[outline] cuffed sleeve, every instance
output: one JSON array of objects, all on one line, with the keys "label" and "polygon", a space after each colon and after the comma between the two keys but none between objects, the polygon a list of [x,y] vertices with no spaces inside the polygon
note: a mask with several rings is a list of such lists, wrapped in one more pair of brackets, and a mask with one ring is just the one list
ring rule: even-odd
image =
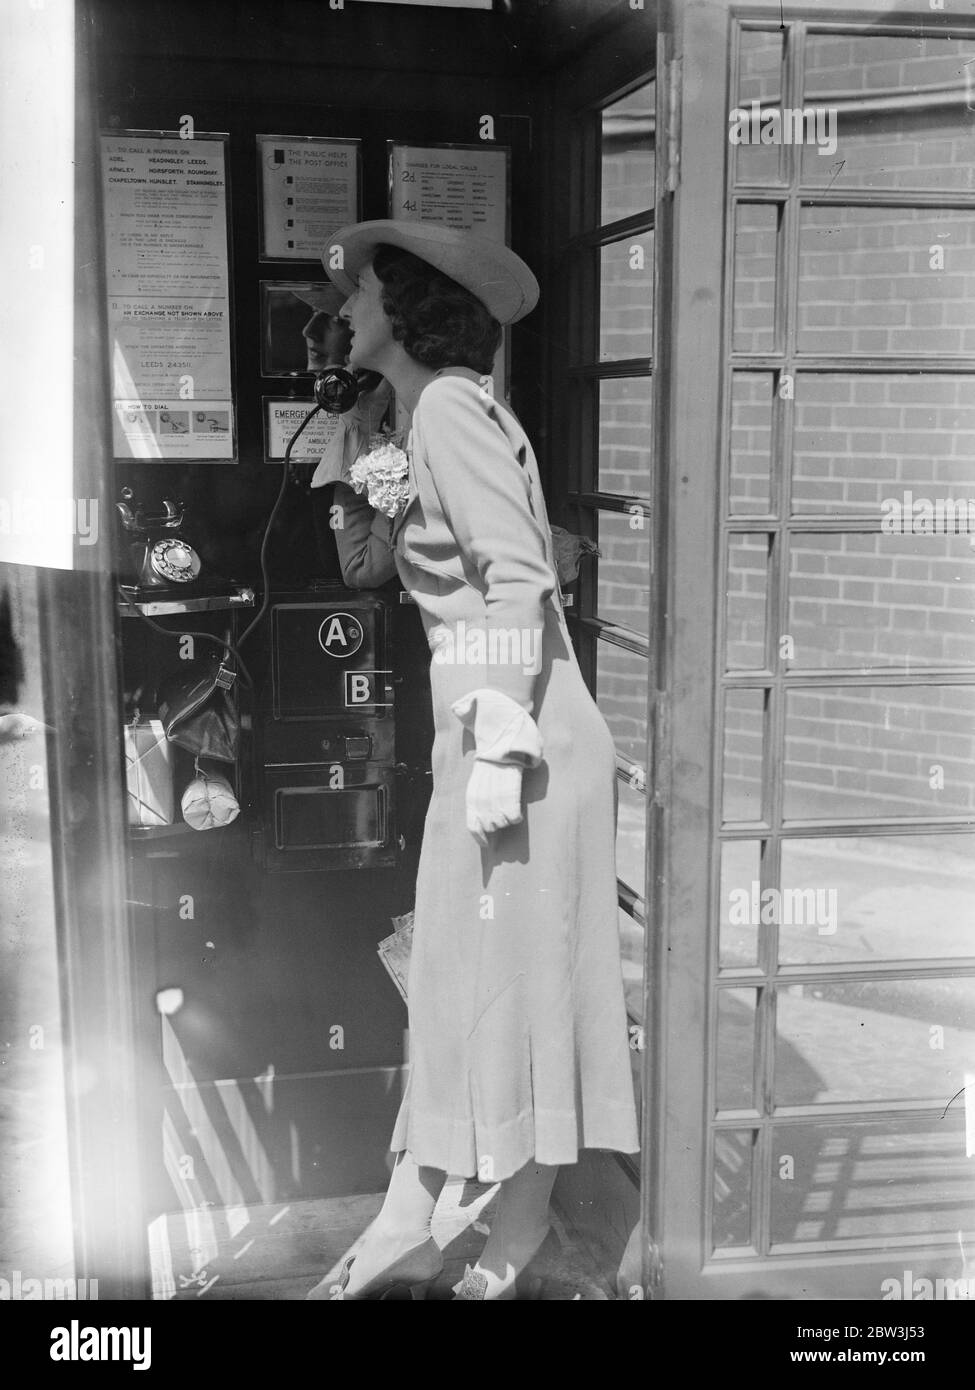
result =
[{"label": "cuffed sleeve", "polygon": [[333,530],[344,582],[351,588],[374,588],[386,583],[397,574],[395,559],[391,547],[392,520],[371,507],[365,498],[345,483],[336,483],[333,505],[339,509],[334,515]]},{"label": "cuffed sleeve", "polygon": [[372,508],[348,483],[350,467],[369,444],[370,436],[379,430],[388,407],[392,389],[385,380],[372,391],[361,395],[354,407],[341,416],[341,428],[332,435],[311,480],[312,489],[336,484],[331,521],[344,582],[350,587],[363,588],[379,587],[398,573],[391,549],[391,520]]},{"label": "cuffed sleeve", "polygon": [[480,688],[452,703],[451,710],[475,736],[476,760],[535,768],[541,762],[543,751],[542,738],[535,722],[522,706],[499,690],[491,688]]},{"label": "cuffed sleeve", "polygon": [[483,685],[500,690],[531,713],[533,688],[541,663],[533,659],[542,649],[545,606],[557,583],[547,558],[545,536],[530,507],[529,478],[498,416],[500,406],[474,382],[464,377],[444,376],[425,387],[413,416],[414,456],[425,460],[447,524],[466,563],[475,569],[483,586],[486,663]]}]

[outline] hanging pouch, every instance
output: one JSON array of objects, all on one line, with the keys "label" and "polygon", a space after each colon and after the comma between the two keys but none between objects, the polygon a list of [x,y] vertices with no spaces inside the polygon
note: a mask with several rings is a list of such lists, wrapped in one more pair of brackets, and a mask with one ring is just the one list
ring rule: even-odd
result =
[{"label": "hanging pouch", "polygon": [[189,668],[166,680],[159,688],[157,708],[168,741],[195,755],[225,762],[236,762],[240,727],[238,714],[230,694],[237,673],[226,668],[219,658],[189,663]]},{"label": "hanging pouch", "polygon": [[222,827],[234,821],[240,813],[240,807],[230,783],[223,776],[205,772],[197,759],[196,776],[189,784],[182,795],[181,806],[185,822],[196,830],[205,830]]}]

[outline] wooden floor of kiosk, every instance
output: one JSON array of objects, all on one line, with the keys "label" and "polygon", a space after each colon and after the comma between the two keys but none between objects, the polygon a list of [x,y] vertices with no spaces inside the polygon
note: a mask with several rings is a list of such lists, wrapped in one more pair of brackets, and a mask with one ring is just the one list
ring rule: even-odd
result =
[{"label": "wooden floor of kiosk", "polygon": [[[150,1227],[154,1299],[301,1300],[322,1277],[337,1278],[345,1257],[351,1253],[381,1204],[380,1194],[256,1206],[214,1207],[161,1216]],[[442,1193],[432,1231],[444,1254],[444,1270],[426,1297],[449,1300],[468,1263],[473,1264],[482,1248],[492,1220],[497,1187],[451,1178]],[[616,1296],[601,1274],[592,1253],[579,1238],[571,1235],[557,1213],[552,1213],[559,1249],[537,1267],[543,1279],[542,1301],[608,1301]]]}]

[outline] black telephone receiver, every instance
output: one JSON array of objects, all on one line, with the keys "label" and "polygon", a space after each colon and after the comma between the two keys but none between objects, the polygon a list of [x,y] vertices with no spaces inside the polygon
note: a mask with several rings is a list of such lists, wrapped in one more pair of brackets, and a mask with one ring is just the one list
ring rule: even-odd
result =
[{"label": "black telephone receiver", "polygon": [[115,508],[121,524],[127,583],[134,579],[137,586],[150,589],[193,583],[201,577],[202,562],[195,549],[182,533],[185,514],[185,506],[181,501],[163,500],[163,513],[149,513],[135,499],[131,488],[125,487]]},{"label": "black telephone receiver", "polygon": [[360,394],[374,390],[382,380],[382,374],[371,370],[353,371],[345,367],[337,365],[328,367],[316,376],[313,387],[316,403],[329,414],[341,414],[353,408]]}]

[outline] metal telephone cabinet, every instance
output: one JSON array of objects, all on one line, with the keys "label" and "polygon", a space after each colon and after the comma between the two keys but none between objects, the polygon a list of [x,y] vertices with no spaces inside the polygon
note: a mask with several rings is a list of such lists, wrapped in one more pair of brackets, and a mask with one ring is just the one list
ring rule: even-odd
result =
[{"label": "metal telephone cabinet", "polygon": [[261,826],[256,838],[259,860],[266,869],[312,871],[395,865],[397,858],[395,745],[389,604],[375,595],[337,586],[273,596],[264,630],[265,649],[255,719],[255,742]]}]

